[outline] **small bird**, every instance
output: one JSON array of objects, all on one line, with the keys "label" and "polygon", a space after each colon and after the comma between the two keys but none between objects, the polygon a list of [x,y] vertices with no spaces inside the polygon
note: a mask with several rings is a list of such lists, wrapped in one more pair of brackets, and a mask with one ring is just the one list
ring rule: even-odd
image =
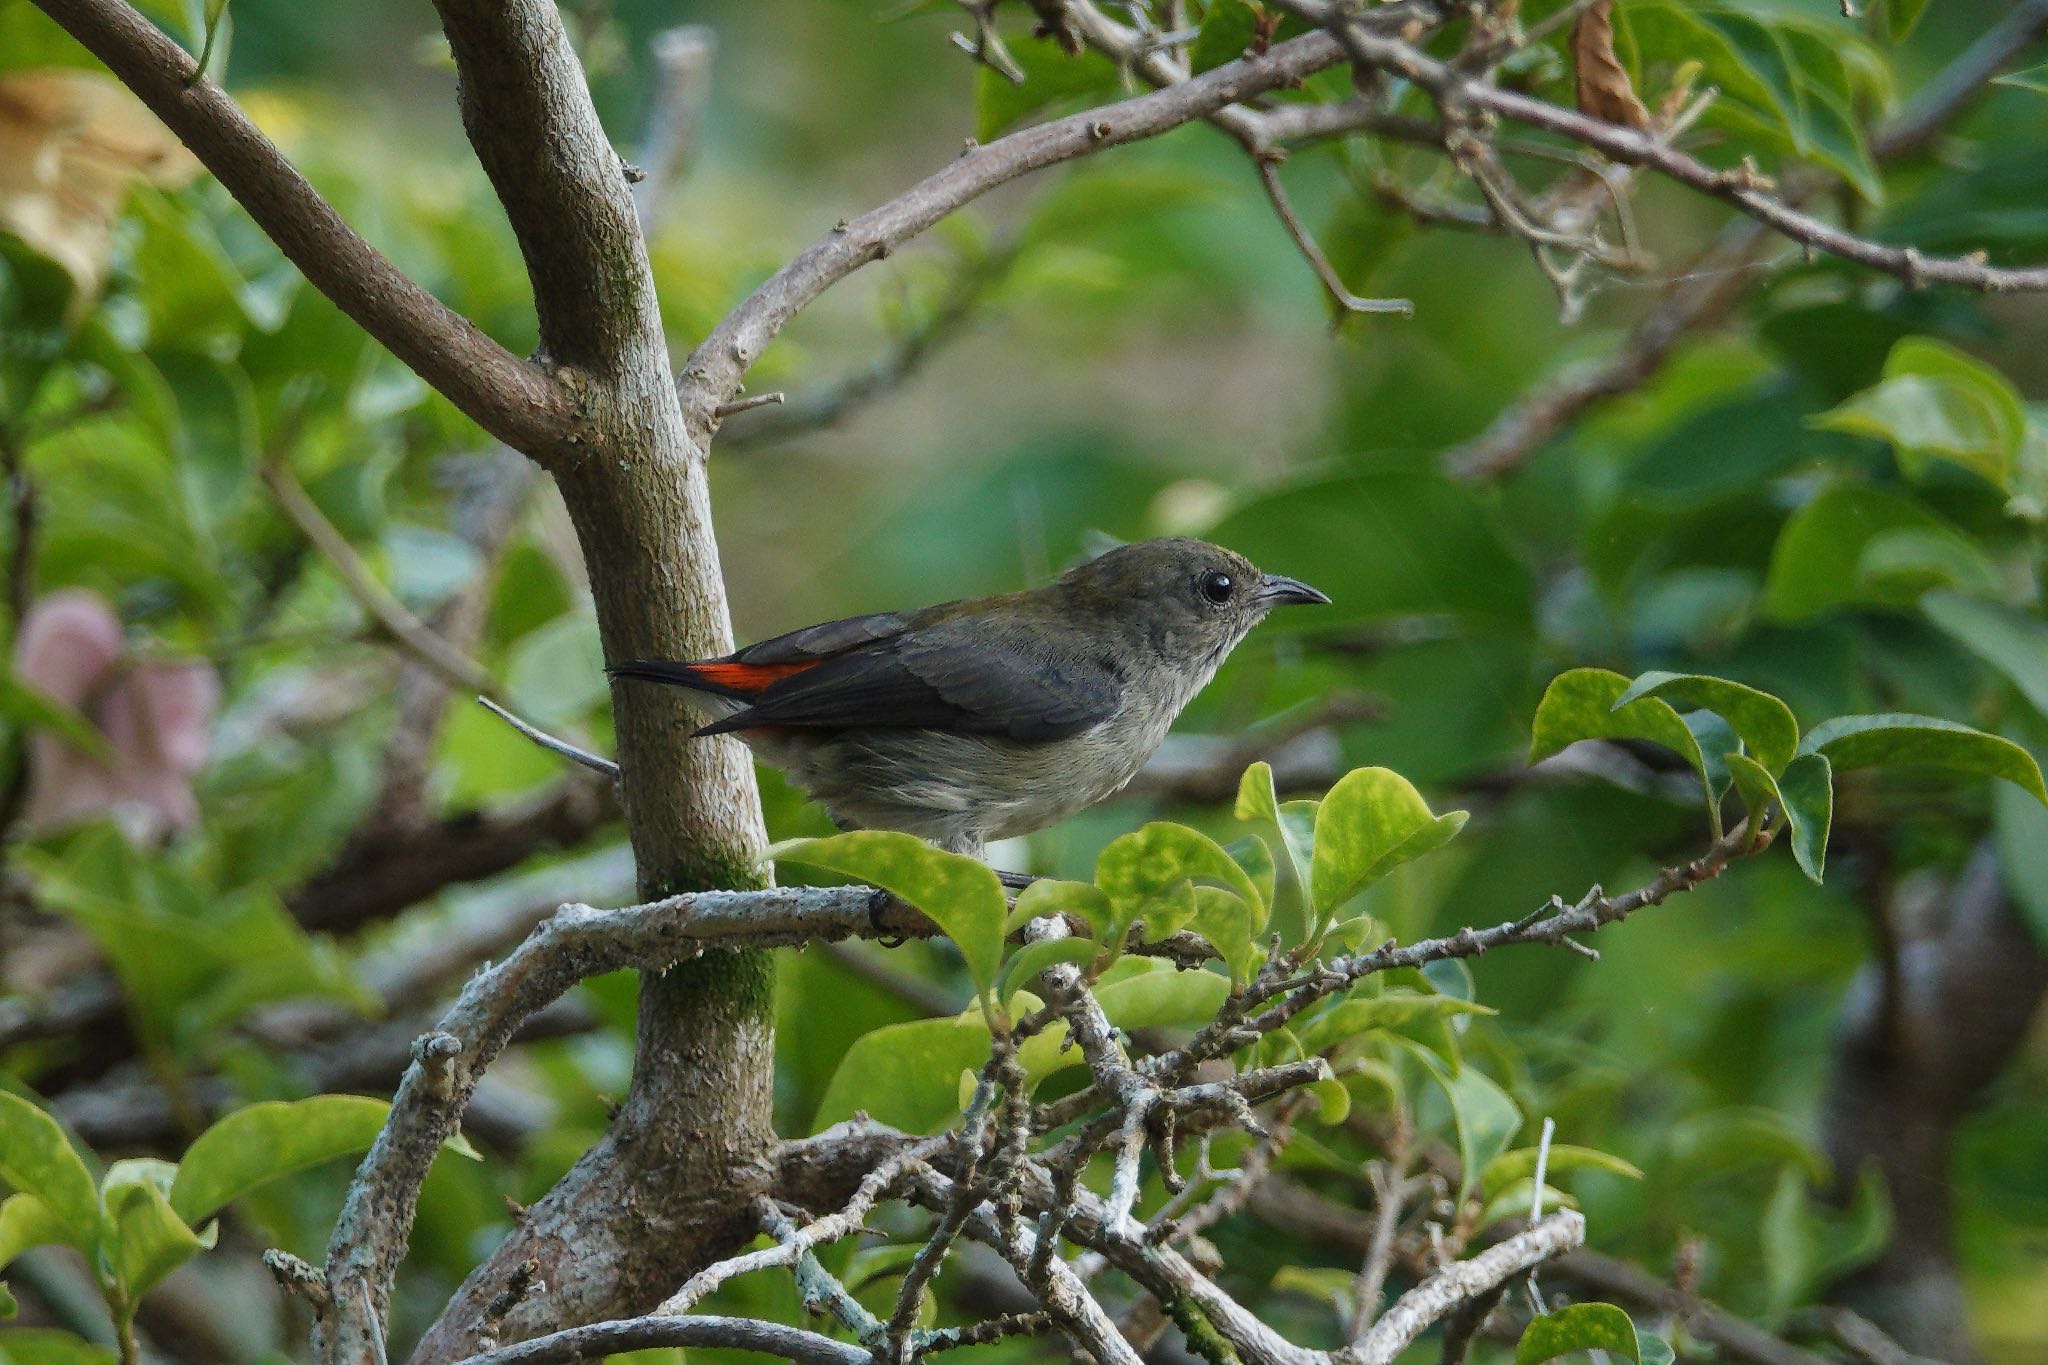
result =
[{"label": "small bird", "polygon": [[827,622],[776,637],[709,661],[621,661],[609,674],[692,689],[720,716],[696,735],[736,734],[821,803],[840,828],[906,831],[955,852],[982,858],[986,842],[1043,829],[1123,788],[1160,744],[1177,715],[1248,632],[1276,605],[1330,602],[1323,593],[1293,578],[1264,574],[1234,551],[1191,538],[1163,538],[1122,546],[1069,570],[1045,588]]}]

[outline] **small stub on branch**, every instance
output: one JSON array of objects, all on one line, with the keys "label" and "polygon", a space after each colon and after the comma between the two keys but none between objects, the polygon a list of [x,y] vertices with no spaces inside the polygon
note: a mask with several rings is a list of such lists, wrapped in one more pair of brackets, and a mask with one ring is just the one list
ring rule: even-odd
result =
[{"label": "small stub on branch", "polygon": [[1612,14],[1614,0],[1601,0],[1582,11],[1572,31],[1571,46],[1576,76],[1576,99],[1580,111],[1586,115],[1637,129],[1646,129],[1651,124],[1648,110],[1634,90],[1628,74],[1615,53]]}]

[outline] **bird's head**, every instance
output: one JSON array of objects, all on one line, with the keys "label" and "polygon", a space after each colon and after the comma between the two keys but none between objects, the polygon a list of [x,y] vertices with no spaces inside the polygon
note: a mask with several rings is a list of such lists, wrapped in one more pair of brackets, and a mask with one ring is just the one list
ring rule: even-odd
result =
[{"label": "bird's head", "polygon": [[1297,579],[1263,573],[1241,554],[1191,537],[1170,537],[1123,545],[1066,572],[1054,589],[1080,617],[1125,623],[1168,658],[1217,663],[1274,607],[1291,604],[1327,604],[1329,597]]}]

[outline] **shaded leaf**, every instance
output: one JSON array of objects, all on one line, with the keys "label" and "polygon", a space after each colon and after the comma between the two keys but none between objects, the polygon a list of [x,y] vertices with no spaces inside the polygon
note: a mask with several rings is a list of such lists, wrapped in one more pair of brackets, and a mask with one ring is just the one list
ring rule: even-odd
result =
[{"label": "shaded leaf", "polygon": [[1254,910],[1240,897],[1219,887],[1195,887],[1195,914],[1186,927],[1206,940],[1229,969],[1233,985],[1242,986],[1254,971],[1259,949],[1253,938],[1259,928]]},{"label": "shaded leaf", "polygon": [[1799,734],[1797,722],[1789,707],[1775,696],[1733,681],[1704,675],[1652,671],[1638,675],[1617,700],[1616,707],[1650,695],[1712,711],[1726,720],[1760,762],[1773,773],[1781,772],[1796,752]]},{"label": "shaded leaf", "polygon": [[1101,945],[1088,939],[1068,937],[1044,940],[1024,945],[1009,956],[997,978],[995,994],[998,1003],[1006,1007],[1015,990],[1029,987],[1046,968],[1062,963],[1079,964],[1091,962],[1104,950]]},{"label": "shaded leaf", "polygon": [[[1898,566],[1878,560],[1866,566],[1863,556],[1874,540],[1893,532],[1918,532],[1915,560],[1930,563],[1929,546],[1945,546],[1959,561],[1981,565],[1981,576],[1992,576],[1980,550],[1961,533],[1910,497],[1884,489],[1842,483],[1822,491],[1797,510],[1784,525],[1773,548],[1763,599],[1764,613],[1781,620],[1803,620],[1843,606],[1866,605],[1909,608],[1936,580],[1885,572]],[[1959,570],[1952,565],[1942,571],[1942,578],[1952,578]]]},{"label": "shaded leaf", "polygon": [[1819,724],[1802,740],[1801,752],[1823,754],[1837,771],[1880,765],[1923,765],[1947,768],[1959,772],[2003,778],[2048,804],[2048,796],[2039,767],[2029,752],[2011,741],[1941,718],[1896,713],[1839,717]]},{"label": "shaded leaf", "polygon": [[1920,600],[1923,612],[1937,626],[2005,676],[2044,718],[2048,718],[2048,626],[2037,616],[1997,603],[1953,592],[1930,592]]},{"label": "shaded leaf", "polygon": [[1107,897],[1091,883],[1039,878],[1021,891],[1005,921],[1005,933],[1016,932],[1035,918],[1072,916],[1082,921],[1091,937],[1101,946],[1113,951],[1122,949],[1121,942],[1109,942],[1112,914]]},{"label": "shaded leaf", "polygon": [[1887,357],[1881,382],[1811,420],[1818,427],[1885,439],[1896,448],[1902,469],[1911,477],[1924,479],[1933,460],[1944,460],[1971,470],[2001,489],[2006,488],[2026,430],[2026,416],[2017,393],[2001,373],[1949,345],[1926,337],[1910,335],[1896,343]]},{"label": "shaded leaf", "polygon": [[1535,1365],[1575,1351],[1602,1350],[1640,1363],[1642,1354],[1634,1324],[1625,1310],[1606,1303],[1579,1303],[1532,1319],[1516,1346],[1515,1365]]},{"label": "shaded leaf", "polygon": [[1698,740],[1683,718],[1666,702],[1651,696],[1619,704],[1630,685],[1628,679],[1607,670],[1583,667],[1558,675],[1545,691],[1533,720],[1529,762],[1536,763],[1557,753],[1572,744],[1590,738],[1637,739],[1658,744],[1682,756],[1701,776],[1702,790],[1711,808],[1715,797]]}]

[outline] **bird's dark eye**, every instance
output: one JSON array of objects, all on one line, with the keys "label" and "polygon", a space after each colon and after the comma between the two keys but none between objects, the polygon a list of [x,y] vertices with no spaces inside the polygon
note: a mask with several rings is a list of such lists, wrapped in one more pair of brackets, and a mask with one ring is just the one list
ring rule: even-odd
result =
[{"label": "bird's dark eye", "polygon": [[1230,574],[1219,571],[1211,571],[1202,575],[1198,581],[1198,590],[1205,599],[1212,604],[1220,606],[1228,602],[1233,594],[1234,581]]}]

